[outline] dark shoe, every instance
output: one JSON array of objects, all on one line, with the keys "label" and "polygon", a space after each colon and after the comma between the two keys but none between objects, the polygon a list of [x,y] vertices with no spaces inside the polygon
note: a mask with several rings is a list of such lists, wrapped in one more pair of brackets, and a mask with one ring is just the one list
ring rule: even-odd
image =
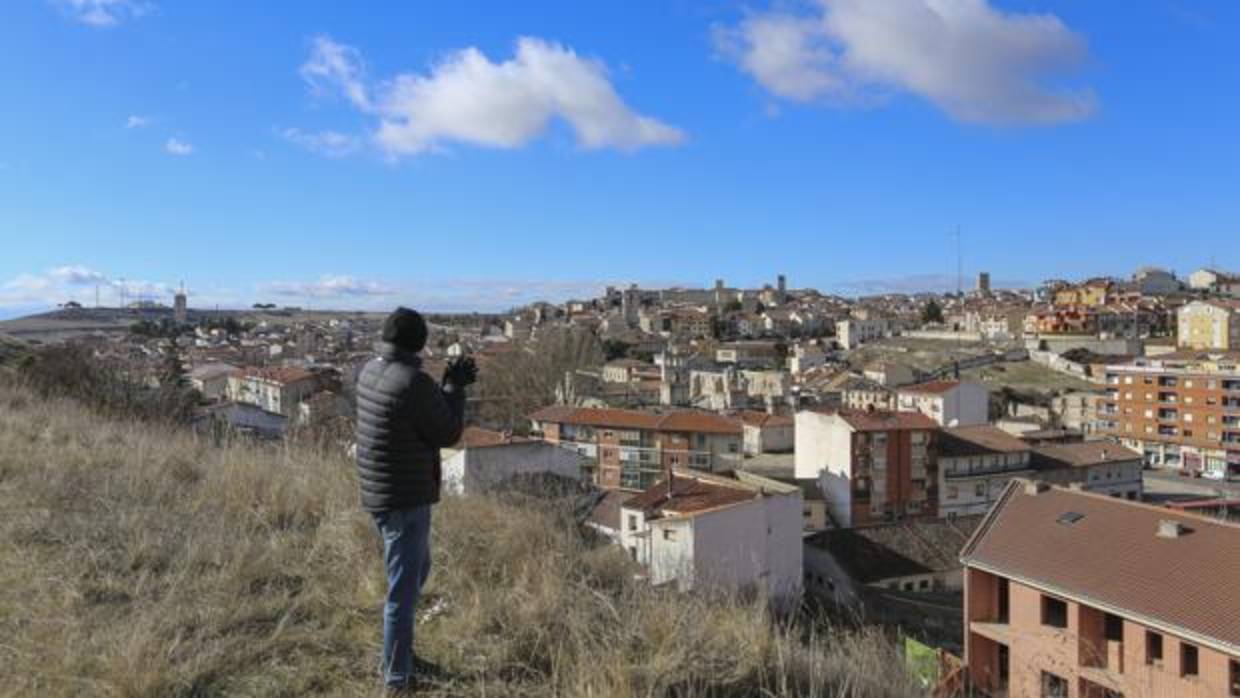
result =
[{"label": "dark shoe", "polygon": [[446,673],[441,666],[416,655],[413,657],[412,671],[415,678],[420,681],[433,681],[440,680],[446,677]]}]

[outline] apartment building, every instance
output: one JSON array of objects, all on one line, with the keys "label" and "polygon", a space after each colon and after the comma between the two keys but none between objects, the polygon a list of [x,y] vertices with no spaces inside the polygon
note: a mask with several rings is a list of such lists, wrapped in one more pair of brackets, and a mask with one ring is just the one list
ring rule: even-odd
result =
[{"label": "apartment building", "polygon": [[699,590],[735,591],[757,586],[774,599],[795,599],[801,588],[803,570],[802,555],[802,494],[798,487],[751,475],[744,481],[672,468],[664,479],[623,502],[620,509],[620,544],[644,569],[649,582],[655,585],[675,585],[680,591]]},{"label": "apartment building", "polygon": [[1027,442],[989,424],[942,429],[936,444],[939,501],[938,516],[944,518],[985,514],[997,500],[1013,477],[1028,477],[1034,472],[1031,462],[1032,448]]},{"label": "apartment building", "polygon": [[1099,431],[1142,453],[1147,464],[1187,471],[1214,478],[1223,478],[1230,474],[1240,474],[1240,352],[1220,353],[1181,351],[1154,357],[1139,358],[1128,364],[1107,366],[1107,396],[1100,409]]},{"label": "apartment building", "polygon": [[840,527],[859,526],[914,516],[934,516],[937,512],[937,476],[933,447],[938,426],[932,419],[919,413],[875,410],[853,410],[845,408],[835,411],[806,410],[796,413],[795,432],[795,478],[817,481],[832,518]]},{"label": "apartment building", "polygon": [[743,458],[743,428],[740,420],[708,412],[693,410],[654,411],[551,406],[530,415],[534,431],[541,433],[544,440],[576,451],[586,458],[588,467],[592,465],[595,484],[601,487],[643,491],[662,477],[667,468],[687,467],[705,471],[730,471],[739,466]]},{"label": "apartment building", "polygon": [[1054,295],[1054,305],[1059,306],[1074,306],[1095,307],[1107,304],[1114,296],[1116,285],[1109,279],[1092,279],[1079,284],[1066,286],[1057,290]]},{"label": "apartment building", "polygon": [[1201,269],[1192,273],[1189,277],[1189,285],[1191,289],[1206,291],[1233,298],[1240,298],[1240,275],[1225,272],[1213,269]]},{"label": "apartment building", "polygon": [[225,395],[230,401],[257,406],[265,411],[291,418],[296,415],[299,402],[324,386],[320,374],[302,368],[286,367],[243,368],[229,375]]},{"label": "apartment building", "polygon": [[1182,348],[1197,350],[1229,351],[1240,350],[1240,299],[1212,299],[1201,301],[1193,301],[1181,307],[1177,312],[1177,345]]},{"label": "apartment building", "polygon": [[886,336],[889,330],[889,325],[886,319],[880,318],[863,318],[854,317],[836,322],[836,342],[845,349],[852,349],[865,343]]},{"label": "apartment building", "polygon": [[1015,479],[963,548],[965,663],[975,696],[1139,697],[1240,697],[1240,587],[1222,581],[1240,579],[1240,527],[1163,508]]},{"label": "apartment building", "polygon": [[1034,447],[1031,461],[1039,480],[1054,484],[1071,485],[1090,492],[1132,500],[1141,500],[1143,492],[1143,478],[1144,462],[1141,453],[1108,441],[1087,441],[1089,442],[1047,444]]},{"label": "apartment building", "polygon": [[743,424],[743,450],[746,455],[757,455],[765,453],[790,453],[794,447],[794,418],[786,415],[777,415],[764,412],[746,410],[737,415]]},{"label": "apartment building", "polygon": [[898,410],[917,411],[931,418],[943,427],[987,424],[989,416],[989,391],[982,384],[969,381],[939,380],[926,383],[898,388],[896,404]]}]

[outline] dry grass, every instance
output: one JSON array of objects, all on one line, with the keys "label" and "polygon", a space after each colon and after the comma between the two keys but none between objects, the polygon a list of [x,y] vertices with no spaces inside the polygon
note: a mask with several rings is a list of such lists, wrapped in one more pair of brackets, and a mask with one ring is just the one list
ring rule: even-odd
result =
[{"label": "dry grass", "polygon": [[[0,385],[0,694],[47,696],[376,695],[381,577],[377,537],[368,518],[359,511],[352,465],[342,457],[241,444],[216,448],[183,433],[98,416],[66,401],[47,401],[21,389]],[[538,695],[587,696],[917,695],[890,644],[874,633],[841,632],[814,637],[794,628],[778,628],[759,604],[662,594],[631,581],[627,559],[613,549],[589,547],[557,507],[546,503],[472,498],[447,501],[435,510],[435,566],[424,607],[439,609],[419,625],[418,648],[454,674],[433,695],[505,696]]]}]

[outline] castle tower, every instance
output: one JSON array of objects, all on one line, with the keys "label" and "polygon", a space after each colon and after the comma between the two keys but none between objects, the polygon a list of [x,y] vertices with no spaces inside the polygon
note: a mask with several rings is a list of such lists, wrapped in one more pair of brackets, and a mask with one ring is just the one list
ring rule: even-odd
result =
[{"label": "castle tower", "polygon": [[174,319],[177,324],[186,324],[188,315],[187,302],[187,296],[184,287],[182,283],[181,289],[174,295]]}]

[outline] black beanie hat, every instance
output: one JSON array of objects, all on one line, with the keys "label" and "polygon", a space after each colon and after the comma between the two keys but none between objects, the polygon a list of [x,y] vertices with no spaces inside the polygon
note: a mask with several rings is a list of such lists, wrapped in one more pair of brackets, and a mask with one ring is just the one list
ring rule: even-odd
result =
[{"label": "black beanie hat", "polygon": [[428,334],[428,330],[425,320],[417,311],[403,307],[399,307],[386,318],[382,332],[382,339],[395,345],[402,350],[416,353],[421,351],[426,345]]}]

